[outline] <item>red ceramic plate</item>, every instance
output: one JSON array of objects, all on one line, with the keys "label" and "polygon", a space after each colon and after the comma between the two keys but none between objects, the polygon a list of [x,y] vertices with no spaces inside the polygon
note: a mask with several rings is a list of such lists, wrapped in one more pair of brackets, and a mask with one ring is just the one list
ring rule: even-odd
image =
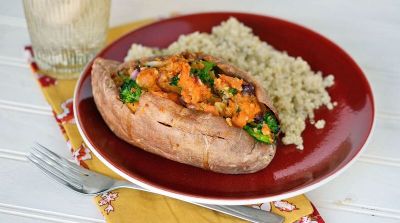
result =
[{"label": "red ceramic plate", "polygon": [[[95,155],[113,170],[128,180],[159,193],[181,199],[206,203],[229,204],[248,204],[283,199],[309,191],[332,179],[352,163],[365,145],[373,127],[374,119],[374,107],[372,91],[362,71],[348,54],[332,42],[320,35],[308,29],[290,22],[270,17],[251,14],[223,12],[224,13],[206,13],[187,15],[160,21],[134,31],[117,40],[99,53],[98,57],[122,61],[133,42],[154,47],[166,47],[181,35],[191,33],[195,31],[210,32],[212,27],[233,16],[253,29],[254,33],[277,49],[288,52],[290,56],[300,56],[309,63],[313,70],[319,70],[326,74],[335,74],[335,85],[328,89],[333,101],[337,101],[338,105],[332,112],[323,107],[316,112],[316,119],[326,119],[326,127],[320,131],[308,124],[302,135],[304,139],[304,150],[300,151],[293,146],[278,146],[276,156],[268,167],[256,173],[241,175],[228,175],[215,173],[165,159],[132,146],[115,136],[105,123],[97,110],[92,97],[91,76],[91,68],[90,63],[83,73],[77,85],[74,102],[76,120],[82,136]],[[156,131],[153,137],[157,137]]]}]

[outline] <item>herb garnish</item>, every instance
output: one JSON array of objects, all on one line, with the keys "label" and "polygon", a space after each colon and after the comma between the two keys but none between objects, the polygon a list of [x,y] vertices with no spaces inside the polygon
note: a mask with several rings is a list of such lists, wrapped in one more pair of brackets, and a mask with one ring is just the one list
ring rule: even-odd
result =
[{"label": "herb garnish", "polygon": [[178,86],[178,84],[179,80],[180,80],[178,75],[174,76],[171,78],[171,80],[169,84],[173,86]]},{"label": "herb garnish", "polygon": [[233,95],[236,95],[238,92],[239,91],[235,88],[229,88],[228,92]]},{"label": "herb garnish", "polygon": [[191,69],[191,73],[195,76],[196,76],[205,84],[212,86],[214,85],[214,81],[212,72],[213,72],[212,70],[215,65],[214,63],[206,61],[201,61],[201,62],[204,66],[202,69],[194,68]]},{"label": "herb garnish", "polygon": [[121,87],[120,94],[120,100],[124,103],[131,103],[139,101],[139,99],[141,95],[142,92],[140,86],[134,80],[130,79],[125,79]]}]

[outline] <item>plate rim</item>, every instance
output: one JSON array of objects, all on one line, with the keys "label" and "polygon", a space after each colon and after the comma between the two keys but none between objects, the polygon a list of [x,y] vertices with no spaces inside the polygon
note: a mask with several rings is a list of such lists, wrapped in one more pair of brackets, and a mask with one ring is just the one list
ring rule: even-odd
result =
[{"label": "plate rim", "polygon": [[[364,151],[373,136],[376,122],[376,113],[374,95],[369,81],[364,71],[349,54],[341,47],[326,37],[302,25],[283,19],[272,16],[254,13],[247,13],[232,11],[214,11],[212,12],[204,12],[184,14],[156,21],[134,30],[128,32],[104,47],[84,68],[75,86],[73,100],[73,108],[75,121],[79,132],[83,140],[95,156],[110,169],[127,180],[144,188],[149,190],[151,192],[163,195],[185,201],[208,204],[225,205],[247,205],[251,204],[269,202],[290,198],[313,190],[327,183],[341,174],[351,166],[360,156]],[[315,182],[300,188],[290,190],[282,194],[270,196],[259,196],[259,198],[216,198],[208,197],[186,193],[179,193],[175,190],[143,182],[130,176],[126,173],[120,170],[110,162],[102,156],[90,142],[90,139],[87,138],[81,125],[78,113],[77,104],[78,92],[82,84],[84,75],[93,63],[94,59],[96,58],[110,47],[120,40],[126,37],[132,33],[139,30],[158,23],[173,19],[202,14],[240,14],[252,16],[258,16],[265,17],[294,25],[307,30],[329,42],[337,48],[347,57],[352,61],[361,72],[366,81],[368,88],[371,93],[372,115],[372,123],[370,127],[368,135],[362,146],[350,160],[339,169],[334,171],[328,175],[322,177]]]}]

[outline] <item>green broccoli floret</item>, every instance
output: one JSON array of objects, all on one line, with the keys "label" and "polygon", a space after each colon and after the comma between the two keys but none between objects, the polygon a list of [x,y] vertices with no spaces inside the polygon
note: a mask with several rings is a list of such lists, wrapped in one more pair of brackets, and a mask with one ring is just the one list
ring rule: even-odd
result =
[{"label": "green broccoli floret", "polygon": [[243,127],[243,128],[246,132],[257,140],[264,143],[269,144],[271,144],[273,140],[271,138],[269,135],[266,135],[262,134],[261,127],[262,129],[262,124],[258,124],[255,126],[250,125],[252,124],[248,124]]},{"label": "green broccoli floret", "polygon": [[206,61],[201,61],[204,66],[205,67],[201,69],[193,68],[191,69],[191,73],[196,76],[205,84],[212,86],[214,85],[214,80],[212,75],[211,74],[212,70],[215,65],[214,63]]},{"label": "green broccoli floret", "polygon": [[276,134],[279,132],[280,128],[279,129],[279,124],[273,112],[271,111],[270,111],[266,113],[264,117],[264,121],[275,135]]},{"label": "green broccoli floret", "polygon": [[208,71],[209,73],[212,69],[216,64],[212,62],[206,61],[202,61],[202,62],[204,66],[203,70],[208,73]]},{"label": "green broccoli floret", "polygon": [[[269,111],[264,115],[263,119],[264,120],[259,123],[252,122],[247,124],[243,128],[246,132],[257,140],[265,143],[270,144],[274,142],[276,137],[276,135],[279,131],[279,124],[273,112]],[[263,124],[269,125],[268,126],[273,134],[271,135],[264,135],[262,132],[262,128]]]},{"label": "green broccoli floret", "polygon": [[139,99],[141,95],[142,92],[140,86],[134,80],[130,79],[125,79],[121,87],[120,92],[120,100],[124,103],[131,103],[139,101]]}]

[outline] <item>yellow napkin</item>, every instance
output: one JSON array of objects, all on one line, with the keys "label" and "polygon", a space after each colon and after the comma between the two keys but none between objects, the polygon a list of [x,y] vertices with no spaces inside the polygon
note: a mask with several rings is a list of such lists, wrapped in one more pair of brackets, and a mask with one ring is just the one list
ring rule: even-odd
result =
[{"label": "yellow napkin", "polygon": [[[94,201],[105,218],[107,222],[112,223],[135,222],[201,222],[217,222],[221,223],[240,222],[244,221],[220,213],[203,208],[178,200],[155,194],[128,189],[119,189],[95,197]],[[109,169],[98,159],[93,155],[83,141],[77,129],[74,119],[72,105],[72,99],[76,80],[59,80],[48,76],[42,75],[33,58],[31,47],[26,47],[29,57],[31,68],[39,83],[46,99],[51,106],[54,112],[54,116],[71,150],[74,160],[79,164],[84,167],[115,178],[121,179],[122,178]],[[307,220],[315,220],[315,222],[322,222],[319,215],[315,215],[315,210],[309,201],[303,194],[289,199],[269,203],[259,204],[254,204],[253,207],[276,213],[285,217],[286,222],[307,222]],[[127,32],[154,21],[150,19],[135,22],[121,26],[110,28],[108,36],[108,44]]]}]

